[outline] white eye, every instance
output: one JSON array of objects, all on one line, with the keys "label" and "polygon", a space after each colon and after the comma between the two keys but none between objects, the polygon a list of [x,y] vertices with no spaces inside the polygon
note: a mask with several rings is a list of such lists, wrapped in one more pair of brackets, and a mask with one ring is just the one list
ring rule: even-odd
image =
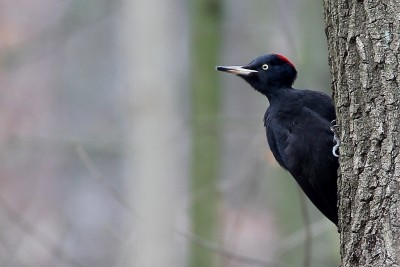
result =
[{"label": "white eye", "polygon": [[268,64],[263,64],[262,67],[263,70],[267,70],[269,68]]}]

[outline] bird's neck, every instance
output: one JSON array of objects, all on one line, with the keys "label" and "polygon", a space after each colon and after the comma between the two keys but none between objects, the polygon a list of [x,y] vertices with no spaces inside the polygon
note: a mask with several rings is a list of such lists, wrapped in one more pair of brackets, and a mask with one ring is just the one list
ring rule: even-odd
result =
[{"label": "bird's neck", "polygon": [[272,86],[268,88],[266,89],[268,90],[264,90],[264,94],[268,99],[270,103],[271,103],[282,100],[280,99],[289,96],[287,95],[291,93],[291,91],[296,90],[291,87],[277,86]]}]

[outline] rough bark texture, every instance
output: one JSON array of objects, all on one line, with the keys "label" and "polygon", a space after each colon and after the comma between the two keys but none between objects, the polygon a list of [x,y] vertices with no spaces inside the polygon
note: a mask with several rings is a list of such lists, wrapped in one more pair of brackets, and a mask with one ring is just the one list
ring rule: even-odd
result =
[{"label": "rough bark texture", "polygon": [[399,153],[400,135],[399,105],[400,99],[400,78],[398,74],[400,58],[399,52],[400,16],[400,1],[396,0],[381,1],[377,0],[362,1],[336,0],[324,0],[326,27],[329,50],[329,56],[332,79],[332,87],[336,104],[341,143],[340,150],[340,177],[338,181],[339,193],[339,228],[341,243],[342,266],[400,266],[400,201],[399,197],[400,167],[400,157]]}]

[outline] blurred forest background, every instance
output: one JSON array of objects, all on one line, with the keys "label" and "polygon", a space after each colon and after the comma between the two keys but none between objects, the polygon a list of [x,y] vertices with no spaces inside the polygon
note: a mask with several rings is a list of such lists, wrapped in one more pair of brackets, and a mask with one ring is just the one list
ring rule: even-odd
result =
[{"label": "blurred forest background", "polygon": [[334,225],[324,218],[303,196],[294,180],[278,166],[267,146],[262,119],[268,104],[267,99],[254,91],[240,78],[214,71],[215,65],[241,65],[264,53],[282,53],[293,61],[299,72],[295,87],[329,91],[330,87],[322,5],[321,1],[275,0],[191,0],[116,0],[12,1],[0,0],[0,176],[0,266],[52,266],[140,267],[177,266],[209,267],[276,266],[339,266],[338,236]]}]

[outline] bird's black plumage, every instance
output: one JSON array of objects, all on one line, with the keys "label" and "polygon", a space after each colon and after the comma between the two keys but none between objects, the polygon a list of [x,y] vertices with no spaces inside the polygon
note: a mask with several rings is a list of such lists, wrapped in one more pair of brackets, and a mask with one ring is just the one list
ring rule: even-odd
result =
[{"label": "bird's black plumage", "polygon": [[297,72],[293,64],[284,56],[276,54],[269,54],[258,58],[244,66],[218,66],[217,70],[233,73],[243,78],[255,89],[267,97],[270,104],[264,116],[264,122],[268,142],[273,155],[281,166],[290,172],[305,193],[318,209],[329,219],[337,225],[338,220],[337,197],[337,176],[338,160],[331,151],[334,146],[334,134],[331,130],[331,123],[335,118],[335,112],[332,98],[323,93],[309,90],[300,90],[292,88]]}]

